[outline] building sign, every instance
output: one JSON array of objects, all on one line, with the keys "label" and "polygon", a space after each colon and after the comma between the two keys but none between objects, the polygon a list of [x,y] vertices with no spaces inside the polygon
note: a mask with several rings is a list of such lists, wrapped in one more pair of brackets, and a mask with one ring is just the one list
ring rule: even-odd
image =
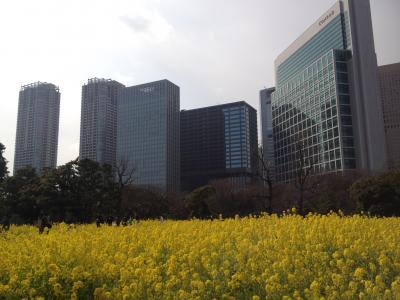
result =
[{"label": "building sign", "polygon": [[[338,1],[318,19],[299,37],[284,51],[279,55],[275,61],[275,68],[276,68],[287,59],[314,36],[332,21],[336,16],[340,15],[342,10],[341,5],[341,1]],[[365,1],[361,0],[359,1]]]},{"label": "building sign", "polygon": [[335,12],[336,11],[332,10],[318,23],[319,25],[320,26],[321,26],[328,20],[332,17],[334,16]]}]

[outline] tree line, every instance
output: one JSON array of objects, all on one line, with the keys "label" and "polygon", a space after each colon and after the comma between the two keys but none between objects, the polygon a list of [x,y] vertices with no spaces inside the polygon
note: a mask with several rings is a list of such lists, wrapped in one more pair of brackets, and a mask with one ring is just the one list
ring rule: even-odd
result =
[{"label": "tree line", "polygon": [[51,221],[73,223],[91,223],[99,216],[131,217],[140,218],[163,218],[185,219],[194,217],[201,218],[230,217],[238,215],[258,214],[262,212],[279,214],[295,206],[301,214],[315,212],[323,214],[333,211],[351,214],[363,212],[383,216],[400,216],[400,171],[393,171],[373,176],[363,176],[359,174],[339,174],[317,175],[311,173],[311,164],[299,155],[298,160],[299,169],[292,184],[276,184],[273,179],[272,165],[266,161],[260,151],[260,167],[253,184],[239,189],[233,180],[227,179],[214,180],[208,185],[200,187],[189,193],[166,193],[155,188],[136,186],[134,180],[134,169],[128,169],[126,161],[120,161],[115,166],[103,165],[87,159],[77,159],[53,169],[43,170],[40,175],[31,166],[16,171],[12,177],[8,175],[7,161],[3,155],[5,148],[0,142],[0,219],[7,217],[13,223],[21,224],[25,223],[34,224],[41,215],[51,216]]}]

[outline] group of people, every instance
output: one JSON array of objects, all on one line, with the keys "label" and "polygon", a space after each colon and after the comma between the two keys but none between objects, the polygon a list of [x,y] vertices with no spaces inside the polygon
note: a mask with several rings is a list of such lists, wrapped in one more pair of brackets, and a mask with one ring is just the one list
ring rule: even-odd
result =
[{"label": "group of people", "polygon": [[97,227],[101,227],[102,224],[107,224],[105,225],[111,226],[115,224],[117,226],[126,226],[135,224],[139,223],[139,219],[126,216],[122,218],[118,217],[109,216],[105,218],[102,217],[104,216],[98,216],[95,221]]},{"label": "group of people", "polygon": [[[97,216],[95,221],[97,227],[101,227],[104,224],[111,226],[115,225],[118,226],[126,226],[140,223],[139,218],[135,217],[136,218],[126,216],[122,218],[118,217],[109,216],[105,218],[102,215]],[[40,234],[44,233],[44,232],[48,233],[52,227],[52,224],[49,216],[40,215],[37,221],[37,226]],[[10,220],[8,216],[5,216],[2,220],[0,224],[0,231],[8,231],[10,227]],[[160,223],[164,222],[163,216],[159,216]]]},{"label": "group of people", "polygon": [[[47,234],[52,227],[49,216],[40,215],[37,221],[37,225],[39,230],[39,234],[41,234],[46,231],[45,230],[47,227]],[[1,221],[0,226],[0,232],[3,231],[7,231],[10,229],[11,221],[10,223],[10,219],[6,214]]]},{"label": "group of people", "polygon": [[[126,226],[140,223],[139,218],[135,217],[136,218],[126,216],[122,218],[118,217],[109,216],[105,218],[104,217],[100,215],[101,216],[97,216],[95,221],[97,227],[101,227],[102,224],[106,224],[109,226],[114,226],[112,225],[121,226]],[[163,216],[160,216],[160,223],[164,223],[164,220]]]}]

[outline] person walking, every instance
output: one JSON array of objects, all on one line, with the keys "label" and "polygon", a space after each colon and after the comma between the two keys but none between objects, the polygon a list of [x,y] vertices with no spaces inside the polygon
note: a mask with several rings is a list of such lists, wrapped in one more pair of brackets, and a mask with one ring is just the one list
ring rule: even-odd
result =
[{"label": "person walking", "polygon": [[41,216],[40,218],[39,216],[38,222],[39,234],[42,234],[45,230],[47,228],[46,234],[47,232],[47,235],[52,227],[52,224],[51,224],[49,216]]},{"label": "person walking", "polygon": [[108,216],[106,220],[106,222],[108,226],[112,226],[113,222],[113,217],[112,216]]},{"label": "person walking", "polygon": [[96,227],[98,228],[102,226],[100,225],[104,222],[102,222],[102,217],[101,216],[97,216],[96,219]]}]

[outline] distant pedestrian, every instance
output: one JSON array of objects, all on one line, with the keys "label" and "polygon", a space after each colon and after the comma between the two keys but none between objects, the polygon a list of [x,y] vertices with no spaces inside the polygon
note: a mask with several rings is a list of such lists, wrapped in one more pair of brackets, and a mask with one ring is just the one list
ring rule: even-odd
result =
[{"label": "distant pedestrian", "polygon": [[10,220],[7,214],[5,217],[4,215],[4,217],[1,224],[2,226],[2,230],[7,231],[9,230],[10,226]]},{"label": "distant pedestrian", "polygon": [[46,234],[47,232],[47,235],[52,227],[52,224],[51,224],[49,216],[41,216],[40,218],[39,216],[38,224],[39,230],[39,234],[42,234],[45,230],[47,228]]},{"label": "distant pedestrian", "polygon": [[98,216],[96,219],[96,224],[97,228],[101,227],[101,226],[104,222],[103,218],[101,217],[103,216]]},{"label": "distant pedestrian", "polygon": [[113,217],[112,216],[108,216],[106,220],[106,222],[108,226],[112,226],[113,222]]}]

